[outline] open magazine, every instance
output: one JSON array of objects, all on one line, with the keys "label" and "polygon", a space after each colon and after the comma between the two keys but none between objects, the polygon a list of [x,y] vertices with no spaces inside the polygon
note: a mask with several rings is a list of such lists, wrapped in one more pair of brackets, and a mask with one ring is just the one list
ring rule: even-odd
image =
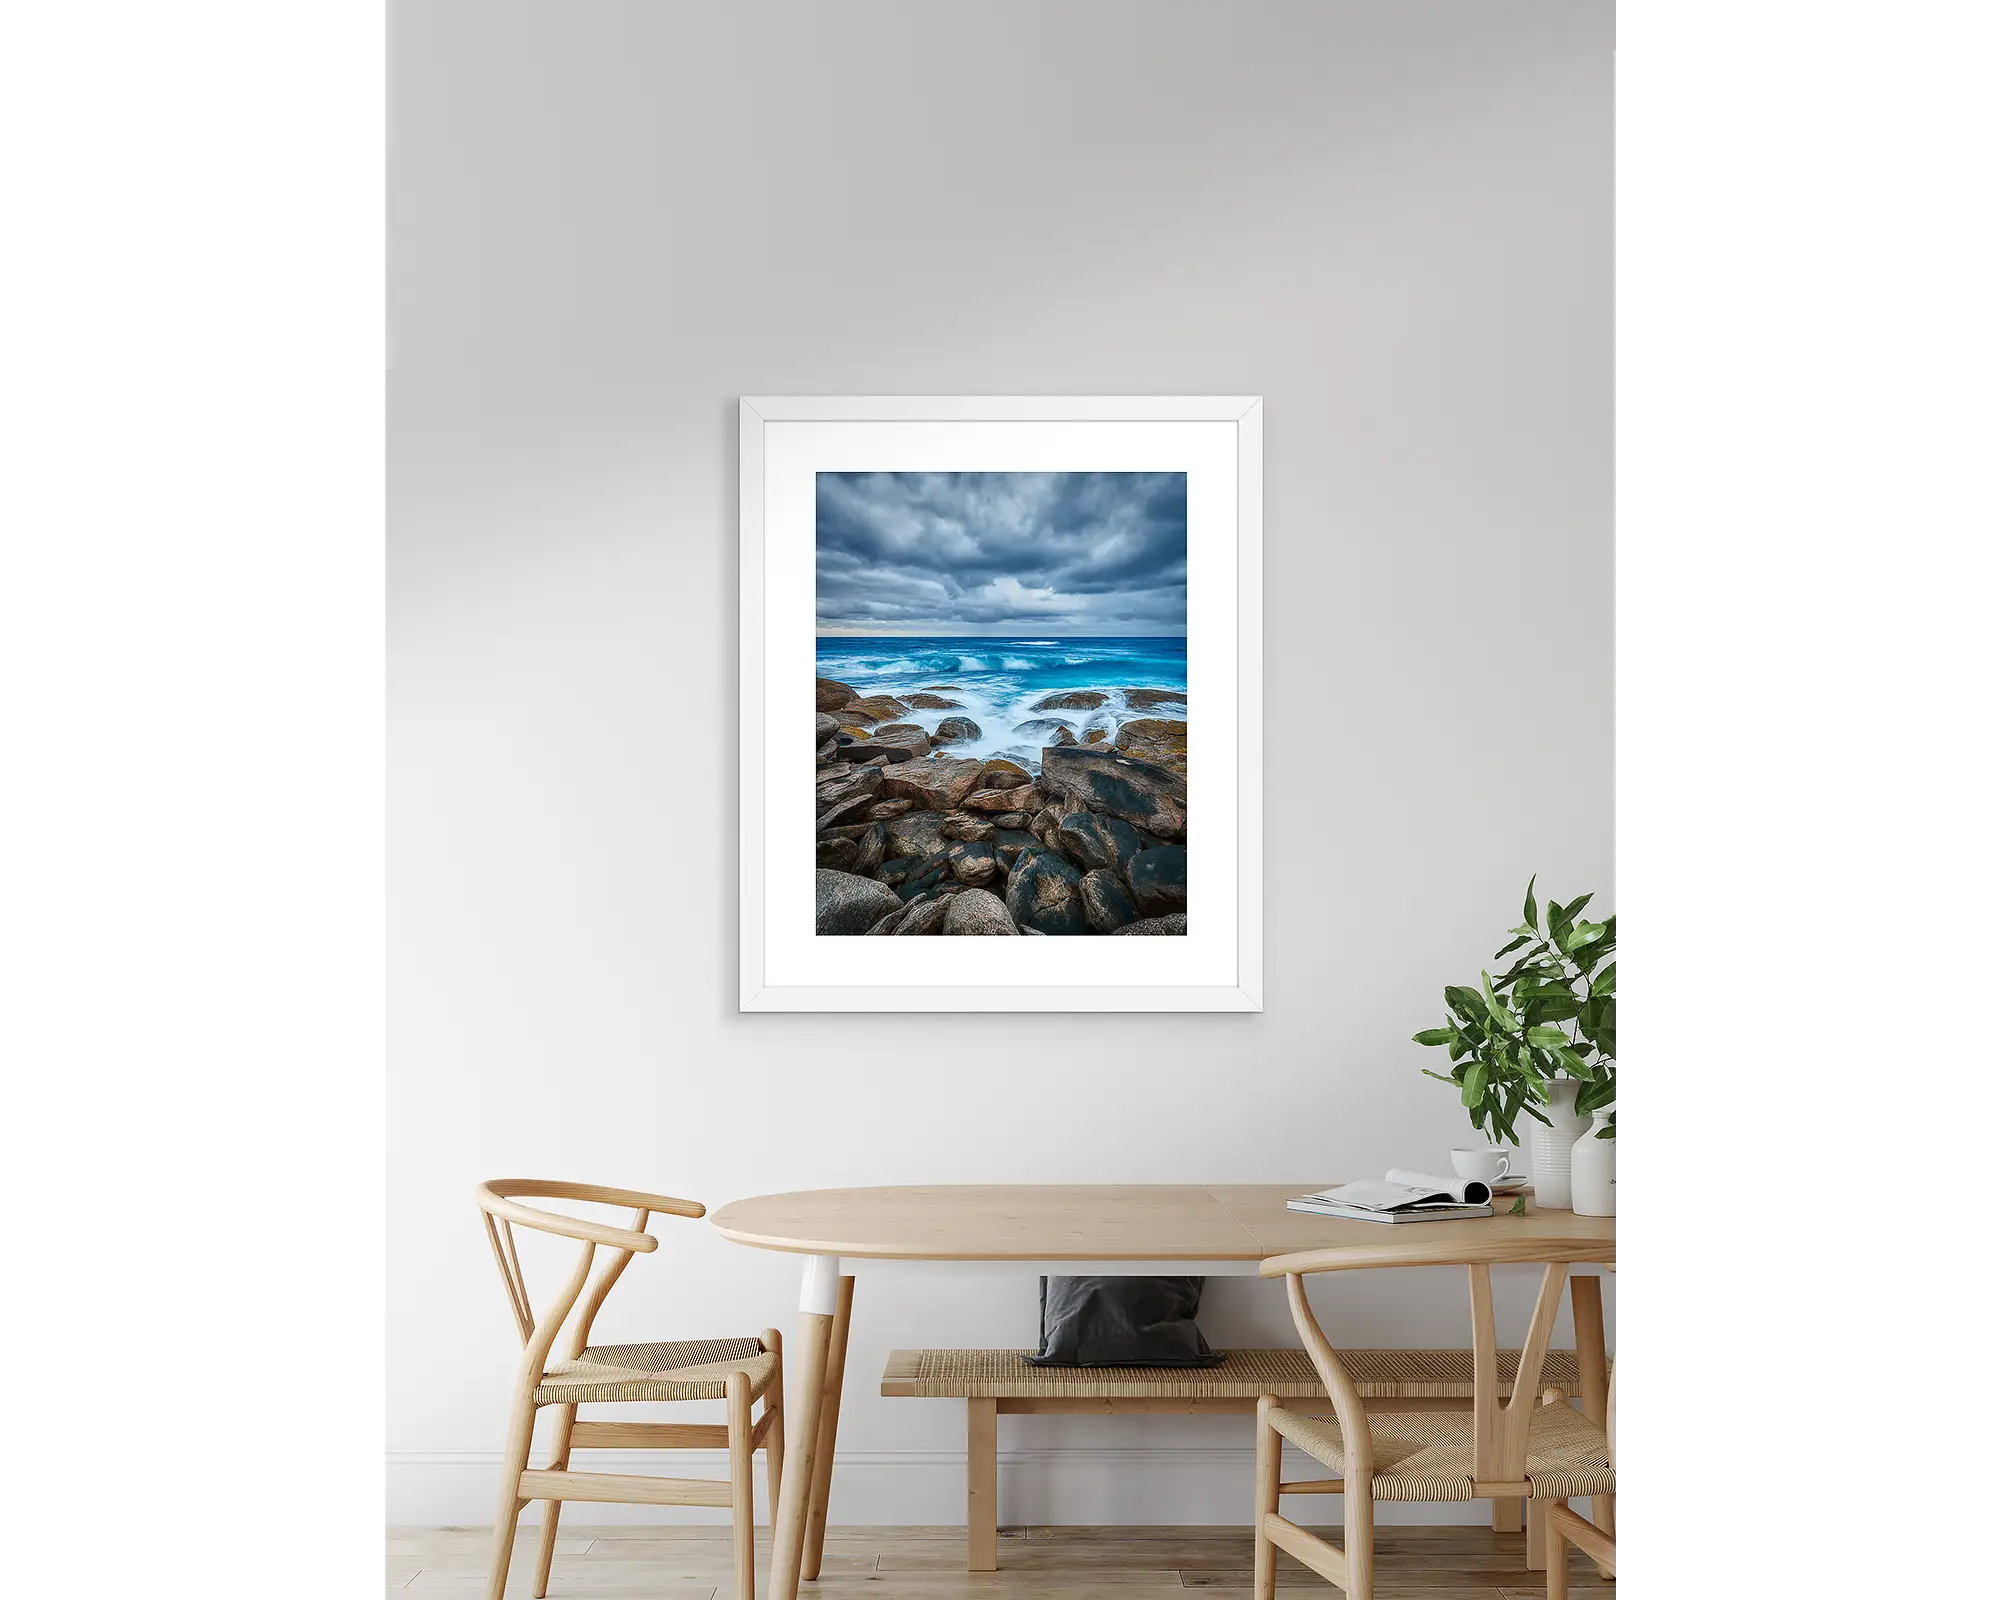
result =
[{"label": "open magazine", "polygon": [[1289,1210],[1379,1222],[1395,1222],[1491,1216],[1491,1189],[1484,1181],[1390,1169],[1383,1180],[1352,1182],[1288,1200]]}]

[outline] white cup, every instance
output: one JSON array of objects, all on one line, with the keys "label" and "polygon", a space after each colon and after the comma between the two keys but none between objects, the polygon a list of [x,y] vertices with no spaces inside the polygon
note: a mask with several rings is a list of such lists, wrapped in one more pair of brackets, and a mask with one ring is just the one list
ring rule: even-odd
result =
[{"label": "white cup", "polygon": [[1511,1177],[1511,1152],[1498,1147],[1486,1146],[1471,1148],[1454,1148],[1450,1153],[1453,1169],[1462,1178],[1483,1182],[1490,1185]]}]

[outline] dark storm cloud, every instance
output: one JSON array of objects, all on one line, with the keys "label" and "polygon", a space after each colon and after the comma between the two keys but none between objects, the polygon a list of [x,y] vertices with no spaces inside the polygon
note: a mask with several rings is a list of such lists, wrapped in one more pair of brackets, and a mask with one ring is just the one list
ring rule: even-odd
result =
[{"label": "dark storm cloud", "polygon": [[817,616],[821,631],[927,634],[1183,634],[1186,622],[1186,476],[1180,473],[1001,473],[913,474],[821,473],[817,475]]}]

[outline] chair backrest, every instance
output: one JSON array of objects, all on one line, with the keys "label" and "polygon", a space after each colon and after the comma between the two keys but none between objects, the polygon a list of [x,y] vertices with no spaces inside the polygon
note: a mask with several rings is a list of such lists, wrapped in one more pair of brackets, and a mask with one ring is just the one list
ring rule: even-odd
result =
[{"label": "chair backrest", "polygon": [[[1284,1277],[1294,1322],[1333,1405],[1340,1427],[1349,1481],[1373,1477],[1374,1465],[1363,1400],[1317,1320],[1305,1295],[1305,1277],[1321,1272],[1420,1265],[1465,1264],[1469,1277],[1473,1348],[1474,1497],[1480,1484],[1517,1486],[1524,1481],[1529,1427],[1541,1394],[1541,1376],[1549,1340],[1571,1263],[1611,1261],[1614,1247],[1608,1242],[1544,1238],[1501,1240],[1488,1247],[1411,1242],[1408,1246],[1387,1243],[1360,1251],[1348,1249],[1306,1251],[1270,1258],[1259,1265],[1262,1277]],[[1490,1275],[1490,1265],[1509,1262],[1543,1264],[1542,1280],[1511,1389],[1502,1400]]]},{"label": "chair backrest", "polygon": [[[582,1310],[573,1327],[569,1355],[573,1360],[585,1348],[595,1315],[634,1254],[654,1252],[658,1241],[645,1231],[652,1212],[699,1219],[706,1214],[701,1203],[637,1191],[549,1180],[504,1178],[480,1184],[474,1192],[524,1349],[524,1368],[538,1375],[567,1317],[583,1296]],[[530,1298],[514,1237],[514,1226],[579,1241],[582,1248],[571,1278],[538,1315]],[[519,1204],[523,1197],[632,1208],[629,1225],[621,1227]],[[584,1288],[596,1250],[603,1245],[614,1252],[585,1297]]]}]

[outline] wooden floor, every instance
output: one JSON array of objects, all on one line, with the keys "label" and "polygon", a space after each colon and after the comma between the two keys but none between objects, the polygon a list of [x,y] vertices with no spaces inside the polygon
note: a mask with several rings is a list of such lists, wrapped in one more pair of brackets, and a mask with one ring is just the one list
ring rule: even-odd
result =
[{"label": "wooden floor", "polygon": [[[967,1574],[962,1528],[830,1528],[821,1578],[799,1591],[833,1600],[945,1600],[995,1594],[1042,1600],[1169,1600],[1192,1600],[1190,1589],[1220,1598],[1250,1594],[1252,1545],[1243,1528],[1003,1528],[998,1573]],[[724,1528],[583,1527],[560,1537],[549,1592],[552,1600],[732,1600],[729,1534]],[[1524,1569],[1523,1537],[1470,1527],[1400,1526],[1377,1529],[1377,1600],[1539,1600],[1546,1592],[1543,1574]],[[490,1533],[480,1528],[392,1529],[388,1541],[387,1588],[412,1597],[427,1594],[482,1596]],[[508,1597],[529,1595],[540,1530],[525,1526],[516,1546]],[[1571,1594],[1612,1600],[1615,1588],[1572,1551]],[[1280,1589],[1336,1597],[1338,1592],[1281,1553]],[[768,1572],[768,1533],[759,1530],[758,1587],[761,1597]]]}]

